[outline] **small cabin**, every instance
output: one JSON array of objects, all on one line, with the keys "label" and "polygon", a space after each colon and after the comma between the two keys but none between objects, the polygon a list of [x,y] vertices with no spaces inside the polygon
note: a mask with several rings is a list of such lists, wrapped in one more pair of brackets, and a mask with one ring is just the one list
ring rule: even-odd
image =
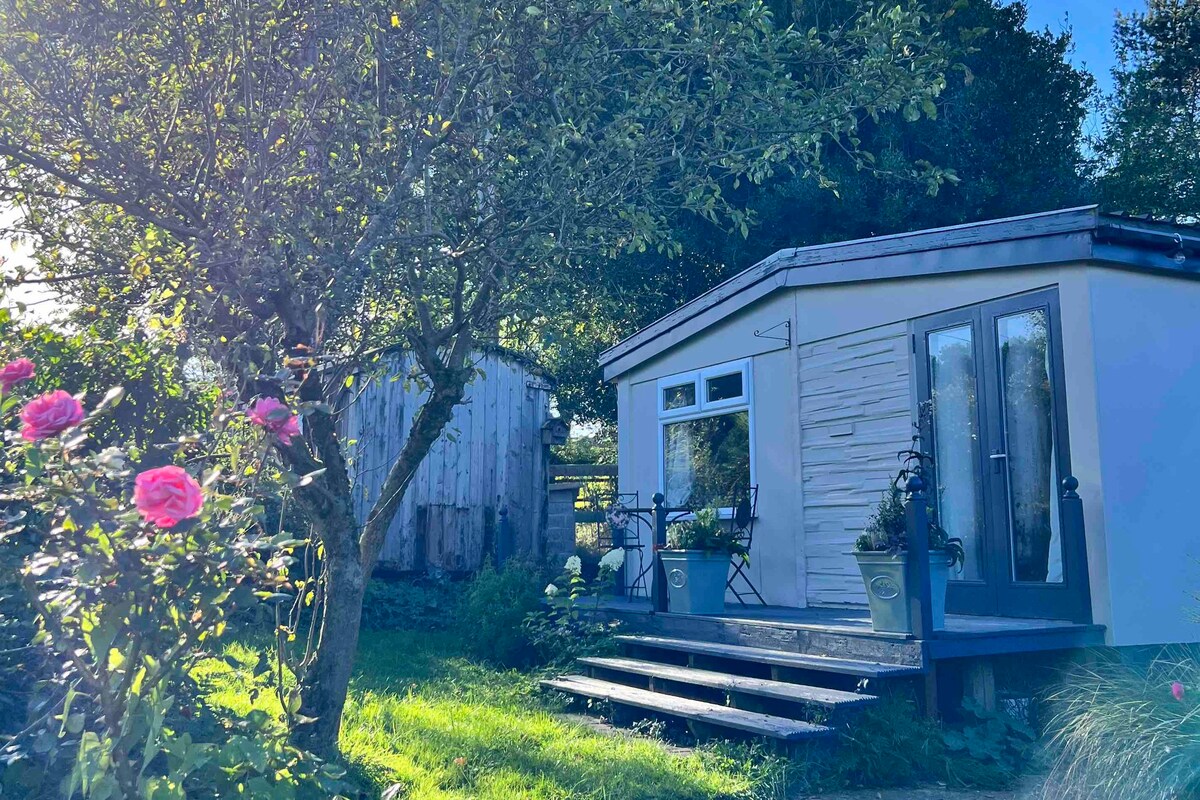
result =
[{"label": "small cabin", "polygon": [[[529,359],[498,347],[485,347],[474,354],[477,377],[467,386],[463,402],[454,409],[453,417],[420,466],[389,529],[378,566],[386,572],[460,574],[477,570],[489,555],[495,560],[512,553],[543,557],[545,545],[549,446],[546,431],[556,429],[550,409],[551,385],[545,372]],[[360,375],[348,391],[341,423],[354,490],[356,512],[362,519],[376,501],[388,469],[401,451],[414,417],[426,397],[418,381],[411,379],[414,358],[401,349],[383,354],[381,364]]]},{"label": "small cabin", "polygon": [[[980,631],[1009,631],[1014,651],[1025,648],[1038,619],[1116,646],[1200,641],[1194,611],[1200,584],[1200,543],[1193,500],[1200,447],[1200,231],[1083,207],[1019,217],[780,251],[663,317],[601,355],[605,378],[617,384],[620,490],[644,498],[661,491],[667,506],[686,507],[734,485],[758,487],[748,574],[771,608],[863,611],[867,596],[850,549],[900,466],[897,457],[919,429],[936,465],[931,501],[940,525],[964,543],[966,564],[951,580],[946,605],[961,635],[960,653],[979,652]],[[1083,524],[1063,523],[1061,486],[1069,476],[1077,480]],[[795,615],[797,623],[829,617]]]}]

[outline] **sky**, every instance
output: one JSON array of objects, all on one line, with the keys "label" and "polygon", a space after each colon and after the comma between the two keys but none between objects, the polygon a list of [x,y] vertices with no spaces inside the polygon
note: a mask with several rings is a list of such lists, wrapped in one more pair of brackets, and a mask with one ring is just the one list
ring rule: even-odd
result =
[{"label": "sky", "polygon": [[1028,11],[1027,28],[1038,31],[1047,28],[1056,33],[1068,29],[1072,30],[1075,48],[1070,60],[1077,66],[1086,67],[1096,78],[1099,89],[1107,94],[1112,88],[1110,72],[1116,61],[1111,40],[1113,24],[1117,11],[1126,13],[1145,10],[1145,0],[1026,0]]}]

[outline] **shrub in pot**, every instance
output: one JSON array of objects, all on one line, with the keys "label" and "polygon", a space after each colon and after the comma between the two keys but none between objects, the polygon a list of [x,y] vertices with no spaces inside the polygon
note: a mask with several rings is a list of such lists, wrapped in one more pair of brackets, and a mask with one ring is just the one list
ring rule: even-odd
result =
[{"label": "shrub in pot", "polygon": [[671,532],[668,547],[659,553],[667,580],[668,606],[671,612],[697,614],[719,614],[724,612],[724,601],[731,556],[747,554],[731,524],[721,519],[718,508],[708,507],[696,512],[693,519],[678,523]]},{"label": "shrub in pot", "polygon": [[[901,471],[879,504],[864,531],[855,542],[854,553],[859,565],[868,597],[873,629],[877,631],[912,633],[912,620],[907,587],[908,549],[905,505],[901,485],[917,471],[906,469]],[[945,601],[950,569],[963,565],[965,553],[960,539],[950,537],[930,516],[929,524],[930,574],[933,624],[935,629],[944,628]]]}]

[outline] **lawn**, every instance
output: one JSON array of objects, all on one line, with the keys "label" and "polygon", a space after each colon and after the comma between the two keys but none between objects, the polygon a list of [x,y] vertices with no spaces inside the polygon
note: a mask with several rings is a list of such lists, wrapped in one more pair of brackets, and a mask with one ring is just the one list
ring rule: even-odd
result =
[{"label": "lawn", "polygon": [[[539,695],[533,675],[483,667],[460,656],[450,635],[400,631],[365,635],[343,725],[341,748],[354,774],[379,791],[398,782],[407,790],[399,796],[424,800],[493,800],[580,798],[603,800],[685,800],[692,798],[752,798],[772,796],[779,777],[778,767],[762,754],[748,749],[700,749],[683,755],[650,738],[608,735],[555,716],[553,702]],[[194,670],[211,704],[240,714],[250,711],[251,668],[259,654],[250,644],[230,644],[225,654],[244,666],[236,670],[222,658],[205,661]],[[276,714],[279,709],[269,691],[263,691],[253,705]]]}]

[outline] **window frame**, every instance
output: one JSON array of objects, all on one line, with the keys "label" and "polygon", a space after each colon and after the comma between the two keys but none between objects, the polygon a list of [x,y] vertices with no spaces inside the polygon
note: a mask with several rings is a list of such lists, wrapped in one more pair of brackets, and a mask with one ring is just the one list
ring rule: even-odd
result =
[{"label": "window frame", "polygon": [[[657,457],[658,491],[666,495],[665,428],[671,424],[741,412],[747,412],[748,434],[748,450],[751,486],[757,485],[755,450],[755,419],[753,397],[751,359],[740,359],[663,377],[656,380],[657,406]],[[726,376],[739,373],[742,381],[742,392],[741,396],[715,401],[706,401],[707,389],[706,381],[710,378]],[[690,384],[695,388],[696,404],[676,409],[665,409],[664,390]],[[730,507],[719,508],[722,518],[732,517],[734,509]]]}]

